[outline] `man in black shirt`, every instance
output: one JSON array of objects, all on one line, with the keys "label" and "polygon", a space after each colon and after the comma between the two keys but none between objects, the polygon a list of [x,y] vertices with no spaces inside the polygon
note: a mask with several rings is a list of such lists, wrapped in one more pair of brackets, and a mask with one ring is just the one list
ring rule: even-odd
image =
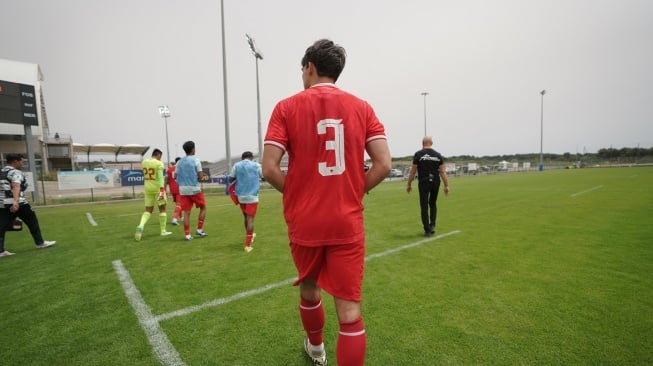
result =
[{"label": "man in black shirt", "polygon": [[435,226],[437,215],[437,209],[436,202],[441,181],[444,183],[444,190],[445,195],[449,195],[449,183],[445,168],[443,156],[432,148],[433,142],[431,136],[425,136],[422,141],[422,149],[416,152],[414,155],[411,169],[408,176],[407,194],[412,191],[411,185],[416,173],[418,177],[418,185],[421,213],[421,218],[425,236],[430,236],[435,233]]}]

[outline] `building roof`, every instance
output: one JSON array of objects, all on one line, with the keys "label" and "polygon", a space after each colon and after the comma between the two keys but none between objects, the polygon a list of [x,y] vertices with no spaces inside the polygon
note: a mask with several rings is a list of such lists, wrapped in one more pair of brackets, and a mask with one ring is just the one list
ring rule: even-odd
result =
[{"label": "building roof", "polygon": [[143,156],[151,147],[137,144],[118,145],[106,143],[100,143],[92,145],[87,145],[79,143],[73,143],[73,153],[77,155],[85,154],[86,155],[115,155],[117,159],[117,155],[139,155]]},{"label": "building roof", "polygon": [[28,63],[4,59],[0,58],[0,79],[13,82],[31,85],[35,85],[38,81],[44,81],[42,72],[38,64]]}]

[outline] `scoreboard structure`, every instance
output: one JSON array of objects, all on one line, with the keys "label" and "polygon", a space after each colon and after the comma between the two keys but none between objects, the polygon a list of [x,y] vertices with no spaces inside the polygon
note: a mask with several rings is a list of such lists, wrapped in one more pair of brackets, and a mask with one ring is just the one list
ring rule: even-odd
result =
[{"label": "scoreboard structure", "polygon": [[0,80],[0,123],[19,124],[29,126],[38,126],[38,122],[37,105],[35,89],[33,85],[21,84]]}]

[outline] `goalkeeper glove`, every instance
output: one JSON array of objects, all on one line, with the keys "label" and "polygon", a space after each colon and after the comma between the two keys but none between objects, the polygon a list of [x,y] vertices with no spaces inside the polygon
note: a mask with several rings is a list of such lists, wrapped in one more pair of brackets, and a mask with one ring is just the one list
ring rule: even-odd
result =
[{"label": "goalkeeper glove", "polygon": [[160,188],[160,190],[158,198],[159,201],[165,199],[166,197],[166,193],[164,188]]}]

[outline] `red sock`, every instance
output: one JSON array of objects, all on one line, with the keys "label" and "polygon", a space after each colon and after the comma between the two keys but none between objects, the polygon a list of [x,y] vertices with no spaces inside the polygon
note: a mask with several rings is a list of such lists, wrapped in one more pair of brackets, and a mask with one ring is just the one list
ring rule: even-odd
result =
[{"label": "red sock", "polygon": [[197,230],[201,230],[203,229],[204,221],[205,220],[198,220]]},{"label": "red sock", "polygon": [[175,219],[180,219],[181,217],[181,215],[182,209],[180,205],[176,205],[174,210],[173,217]]},{"label": "red sock", "polygon": [[339,366],[359,366],[364,365],[366,344],[366,337],[363,320],[364,319],[360,318],[352,323],[340,323],[338,338],[336,349],[336,355]]},{"label": "red sock", "polygon": [[302,298],[301,298],[299,309],[301,319],[305,330],[309,339],[309,342],[313,345],[319,345],[323,343],[323,329],[325,322],[325,318],[324,309],[321,302],[321,299],[316,302],[311,302]]}]

